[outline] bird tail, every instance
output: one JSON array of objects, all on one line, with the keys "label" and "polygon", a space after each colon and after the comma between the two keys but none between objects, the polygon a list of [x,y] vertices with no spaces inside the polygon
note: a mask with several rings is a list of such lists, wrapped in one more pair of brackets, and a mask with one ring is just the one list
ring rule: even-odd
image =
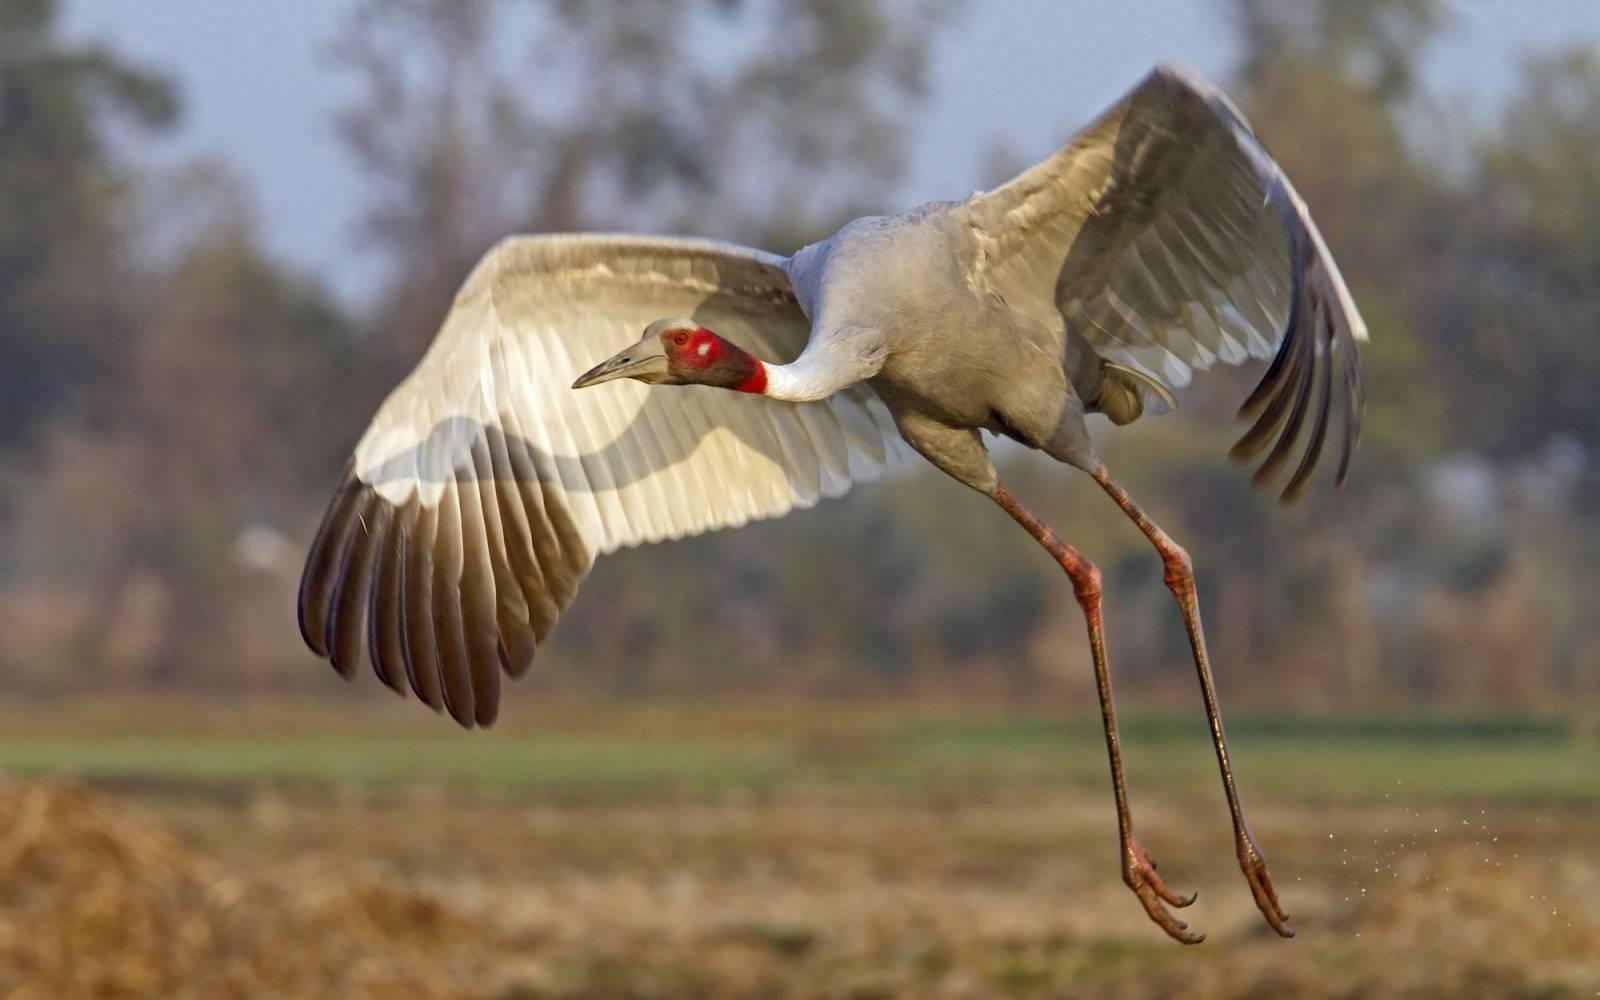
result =
[{"label": "bird tail", "polygon": [[1110,362],[1104,362],[1101,388],[1094,407],[1118,426],[1129,424],[1144,414],[1162,415],[1177,410],[1177,401],[1169,389],[1154,378],[1138,370]]}]

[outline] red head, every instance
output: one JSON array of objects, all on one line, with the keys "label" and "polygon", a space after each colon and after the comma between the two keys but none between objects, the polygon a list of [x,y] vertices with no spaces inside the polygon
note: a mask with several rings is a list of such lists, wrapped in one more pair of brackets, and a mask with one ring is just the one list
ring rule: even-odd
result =
[{"label": "red head", "polygon": [[697,324],[669,326],[658,334],[667,355],[669,373],[682,384],[702,384],[755,393],[764,392],[767,374],[761,361],[713,332]]},{"label": "red head", "polygon": [[582,387],[628,376],[650,384],[700,384],[753,393],[764,393],[767,381],[765,367],[759,359],[692,320],[661,320],[649,325],[641,341],[587,372],[574,383],[574,387]]}]

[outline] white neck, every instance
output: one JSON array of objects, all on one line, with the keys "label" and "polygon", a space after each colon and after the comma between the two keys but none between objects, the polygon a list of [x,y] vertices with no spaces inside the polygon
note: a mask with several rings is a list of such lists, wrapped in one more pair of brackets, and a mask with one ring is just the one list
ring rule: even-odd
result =
[{"label": "white neck", "polygon": [[883,365],[884,351],[880,338],[851,331],[847,334],[814,336],[798,359],[787,365],[764,364],[767,380],[765,395],[771,398],[793,402],[810,402],[824,399],[852,385],[876,375]]},{"label": "white neck", "polygon": [[798,361],[787,365],[766,364],[767,385],[764,394],[770,398],[792,402],[809,402],[824,399],[855,381],[851,380],[842,384],[835,378],[830,378],[828,372],[820,370],[814,365],[804,365]]}]

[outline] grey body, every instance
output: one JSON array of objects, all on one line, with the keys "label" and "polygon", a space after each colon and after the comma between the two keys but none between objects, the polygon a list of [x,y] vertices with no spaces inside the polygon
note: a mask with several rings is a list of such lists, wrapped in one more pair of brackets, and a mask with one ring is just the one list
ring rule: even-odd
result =
[{"label": "grey body", "polygon": [[888,408],[905,440],[942,470],[981,492],[991,490],[996,477],[979,431],[1003,435],[1085,469],[1095,460],[1086,425],[1084,399],[1096,400],[1102,380],[1103,359],[1080,338],[1069,345],[1064,322],[1046,323],[1011,308],[1001,297],[976,293],[968,283],[977,247],[954,213],[962,204],[937,201],[898,216],[863,218],[850,223],[824,244],[806,247],[787,262],[800,304],[812,322],[814,339],[838,340],[840,350],[866,355],[878,370],[867,381]]}]

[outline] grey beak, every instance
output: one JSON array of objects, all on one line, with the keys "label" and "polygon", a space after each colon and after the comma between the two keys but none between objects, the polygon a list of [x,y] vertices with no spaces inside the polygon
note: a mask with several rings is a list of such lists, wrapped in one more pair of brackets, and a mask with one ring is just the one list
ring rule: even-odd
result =
[{"label": "grey beak", "polygon": [[658,337],[648,336],[639,342],[587,371],[574,381],[572,388],[577,389],[599,384],[621,378],[637,378],[645,382],[659,381],[668,374],[668,359]]}]

